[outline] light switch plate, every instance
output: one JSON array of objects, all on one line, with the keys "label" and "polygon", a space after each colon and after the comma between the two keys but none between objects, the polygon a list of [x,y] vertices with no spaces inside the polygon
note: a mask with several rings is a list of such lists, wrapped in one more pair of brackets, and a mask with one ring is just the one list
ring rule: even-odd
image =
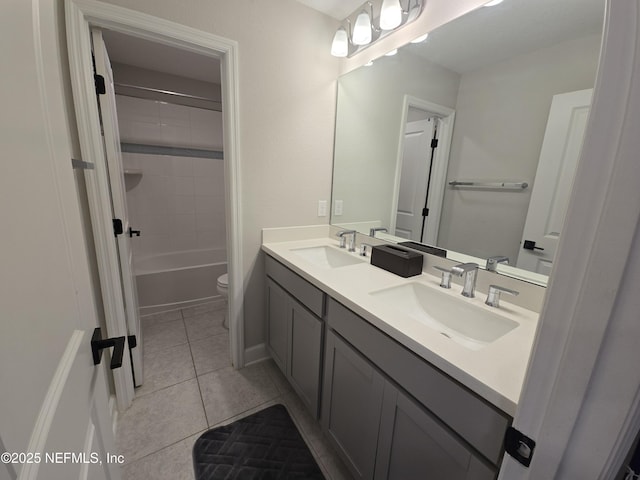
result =
[{"label": "light switch plate", "polygon": [[336,200],[334,206],[334,214],[335,216],[339,216],[343,214],[343,200]]},{"label": "light switch plate", "polygon": [[327,215],[327,200],[319,200],[318,203],[318,217],[326,217]]}]

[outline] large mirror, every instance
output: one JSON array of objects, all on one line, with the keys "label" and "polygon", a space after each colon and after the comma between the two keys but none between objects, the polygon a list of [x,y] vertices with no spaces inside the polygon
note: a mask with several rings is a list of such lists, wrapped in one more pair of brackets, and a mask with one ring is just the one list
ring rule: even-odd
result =
[{"label": "large mirror", "polygon": [[500,257],[498,272],[545,284],[561,229],[586,124],[599,57],[604,15],[604,0],[506,0],[497,6],[480,8],[431,32],[424,42],[404,45],[395,55],[380,58],[339,78],[338,91],[331,223],[369,234],[371,228],[380,227],[389,231],[376,235],[391,241],[408,241],[437,246],[447,251],[447,256],[457,260],[474,259],[483,267],[489,257]]}]

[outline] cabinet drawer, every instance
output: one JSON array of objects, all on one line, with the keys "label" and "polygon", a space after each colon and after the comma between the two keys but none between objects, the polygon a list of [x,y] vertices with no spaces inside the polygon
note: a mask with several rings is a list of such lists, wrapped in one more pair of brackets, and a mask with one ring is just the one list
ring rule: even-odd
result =
[{"label": "cabinet drawer", "polygon": [[317,316],[322,318],[324,313],[324,293],[307,281],[271,257],[267,255],[265,259],[265,268],[266,274],[279,284],[301,303]]},{"label": "cabinet drawer", "polygon": [[500,462],[502,454],[502,445],[505,432],[511,422],[511,418],[403,346],[333,299],[328,298],[327,317],[329,326],[336,331],[369,359],[398,384],[496,466]]}]

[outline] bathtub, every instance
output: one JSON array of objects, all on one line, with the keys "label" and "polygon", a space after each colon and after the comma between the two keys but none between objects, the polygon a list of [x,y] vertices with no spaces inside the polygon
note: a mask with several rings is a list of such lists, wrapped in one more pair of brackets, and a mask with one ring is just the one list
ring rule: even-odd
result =
[{"label": "bathtub", "polygon": [[227,272],[226,249],[208,249],[177,252],[146,257],[134,260],[134,267],[138,296],[138,300],[141,314],[155,313],[161,311],[176,309],[195,305],[220,298],[216,288],[217,277]]}]

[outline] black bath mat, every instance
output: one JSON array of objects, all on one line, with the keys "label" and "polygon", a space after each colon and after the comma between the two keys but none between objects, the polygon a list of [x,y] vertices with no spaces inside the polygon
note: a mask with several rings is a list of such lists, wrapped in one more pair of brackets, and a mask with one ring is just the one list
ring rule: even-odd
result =
[{"label": "black bath mat", "polygon": [[196,480],[227,480],[324,479],[322,473],[284,406],[278,404],[224,426],[207,431],[196,440],[193,449],[193,458]]}]

